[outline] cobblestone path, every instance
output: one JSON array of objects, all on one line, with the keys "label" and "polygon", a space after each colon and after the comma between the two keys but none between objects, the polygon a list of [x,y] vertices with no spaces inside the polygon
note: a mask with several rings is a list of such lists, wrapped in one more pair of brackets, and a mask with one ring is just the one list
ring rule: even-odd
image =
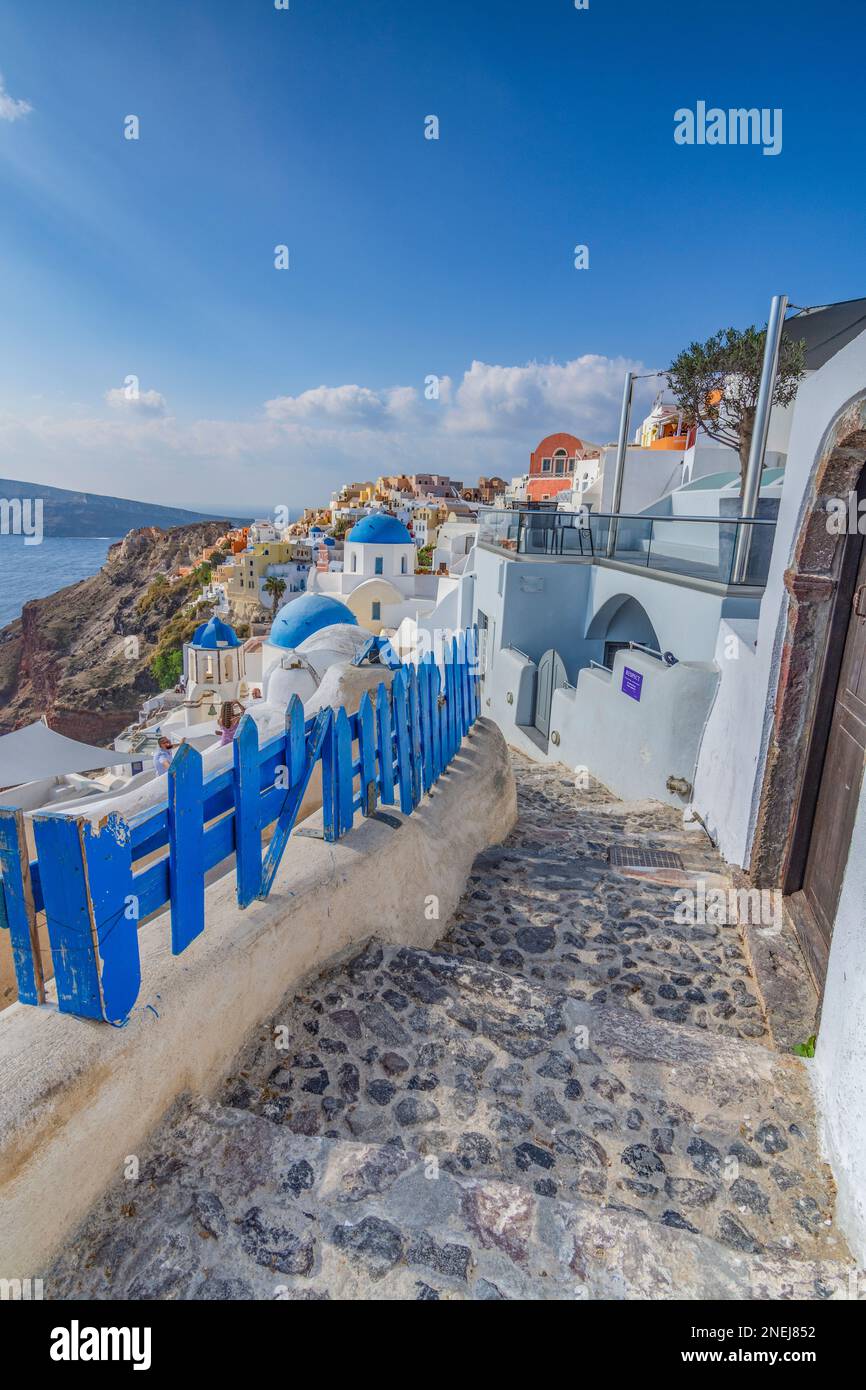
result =
[{"label": "cobblestone path", "polygon": [[607,864],[608,847],[623,844],[678,851],[687,870],[712,878],[721,868],[708,840],[668,807],[611,802],[603,787],[578,791],[563,769],[541,768],[514,754],[520,817],[506,843],[480,856],[451,928],[433,952],[369,944],[286,1001],[242,1054],[216,1100],[181,1104],[153,1138],[136,1183],[119,1182],[46,1277],[46,1297],[371,1299],[826,1298],[850,1296],[851,1258],[833,1222],[834,1184],[818,1150],[814,1110],[803,1063],[773,1050],[736,928],[675,923],[675,876],[667,884],[626,875]]}]

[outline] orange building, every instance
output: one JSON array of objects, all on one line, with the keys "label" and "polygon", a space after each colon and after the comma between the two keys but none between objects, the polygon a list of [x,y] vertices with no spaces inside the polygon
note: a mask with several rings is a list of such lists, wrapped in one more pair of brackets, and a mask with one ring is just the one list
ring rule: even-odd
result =
[{"label": "orange building", "polygon": [[599,450],[597,446],[588,444],[571,434],[560,432],[545,437],[530,455],[529,479],[526,489],[526,500],[534,502],[553,500],[558,493],[572,489],[577,461],[598,456]]}]

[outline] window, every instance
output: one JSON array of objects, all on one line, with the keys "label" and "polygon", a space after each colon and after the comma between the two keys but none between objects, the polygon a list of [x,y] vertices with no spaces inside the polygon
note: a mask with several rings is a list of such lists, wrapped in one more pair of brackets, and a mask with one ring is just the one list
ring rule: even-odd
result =
[{"label": "window", "polygon": [[555,473],[560,476],[564,474],[566,459],[566,452],[563,450],[558,450],[555,456]]},{"label": "window", "polygon": [[407,559],[404,555],[401,560],[401,571],[404,576],[407,572]]},{"label": "window", "polygon": [[352,564],[351,569],[353,573],[357,572],[357,553],[353,553],[352,558]]},{"label": "window", "polygon": [[543,458],[542,461],[542,472],[551,472],[552,461],[550,458]]},{"label": "window", "polygon": [[376,556],[374,564],[374,573],[377,575],[383,575],[383,556]]},{"label": "window", "polygon": [[568,472],[571,473],[574,471],[575,463],[575,458],[569,458],[567,464]]},{"label": "window", "polygon": [[381,621],[381,605],[380,601],[373,601],[371,607],[371,621]]}]

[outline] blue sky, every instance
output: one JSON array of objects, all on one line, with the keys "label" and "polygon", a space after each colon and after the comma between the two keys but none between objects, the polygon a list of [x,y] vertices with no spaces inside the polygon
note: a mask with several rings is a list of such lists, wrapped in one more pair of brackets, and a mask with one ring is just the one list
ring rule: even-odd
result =
[{"label": "blue sky", "polygon": [[[99,0],[20,2],[0,10],[0,169],[3,215],[0,219],[0,475],[210,508],[309,504],[342,480],[430,467],[462,477],[522,471],[541,433],[565,427],[601,443],[615,431],[623,366],[663,367],[683,344],[725,325],[763,321],[772,292],[807,305],[862,295],[866,209],[859,179],[866,121],[862,99],[863,20],[851,4],[734,0],[724,6],[596,0],[578,12],[572,0],[439,0],[431,6],[391,0],[291,0],[288,12],[265,0],[148,0],[132,5]],[[673,142],[674,110],[697,103],[783,109],[783,152],[768,158],[756,147],[680,147]],[[274,245],[289,245],[290,270],[274,270]],[[425,377],[443,378],[439,401],[424,400]],[[589,245],[589,270],[573,269],[575,244]],[[122,138],[126,115],[140,117],[140,140]],[[424,140],[424,117],[439,116],[440,140]],[[143,395],[129,402],[120,389],[133,373]]]}]

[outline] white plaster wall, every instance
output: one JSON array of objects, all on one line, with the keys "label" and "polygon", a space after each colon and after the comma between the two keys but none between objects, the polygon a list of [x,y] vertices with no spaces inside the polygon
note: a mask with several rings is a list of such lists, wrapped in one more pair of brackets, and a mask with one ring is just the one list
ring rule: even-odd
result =
[{"label": "white plaster wall", "polygon": [[[683,807],[682,798],[668,790],[665,783],[670,775],[692,781],[702,731],[718,680],[718,672],[713,663],[681,662],[671,667],[639,651],[617,652],[611,675],[590,667],[579,672],[576,689],[566,687],[554,692],[551,716],[551,734],[560,733],[559,760],[571,767],[583,767],[619,797],[629,800],[651,798]],[[626,666],[642,675],[641,699],[636,701],[622,690],[623,671]]]},{"label": "white plaster wall", "polygon": [[[748,862],[760,790],[760,774],[773,715],[780,649],[788,601],[783,581],[799,528],[809,481],[824,439],[841,410],[866,388],[866,334],[861,334],[801,384],[792,417],[787,464],[767,585],[761,602],[754,659],[749,661],[727,661],[722,664],[722,680],[702,744],[696,781],[695,806],[717,833],[720,847],[727,860],[742,866]],[[726,759],[729,774],[721,780],[714,774]]]},{"label": "white plaster wall", "polygon": [[[638,513],[682,482],[682,451],[644,449],[630,445],[627,450],[620,510],[625,513]],[[610,446],[604,449],[602,456],[602,478],[601,511],[606,514],[612,510],[615,469],[616,447]]]},{"label": "white plaster wall", "polygon": [[539,751],[533,741],[520,731],[520,726],[531,726],[534,716],[537,667],[524,653],[511,649],[502,649],[496,657],[482,688],[483,712],[494,720],[502,730],[507,742],[534,757],[539,758]]},{"label": "white plaster wall", "polygon": [[[346,541],[344,552],[344,572],[360,580],[373,577],[381,577],[392,580],[401,578],[412,577],[414,573],[416,551],[413,543],[402,544]],[[375,562],[380,557],[382,561],[382,576],[376,576]]]},{"label": "white plaster wall", "polygon": [[720,595],[642,575],[624,572],[611,567],[592,565],[591,570],[590,604],[587,613],[586,627],[588,632],[593,617],[610,598],[624,594],[634,597],[644,608],[658,637],[661,651],[671,650],[680,660],[711,661],[714,657],[717,631],[724,601]]},{"label": "white plaster wall", "polygon": [[[724,857],[733,862],[742,862],[738,855],[748,836],[751,801],[750,790],[757,774],[758,742],[747,735],[763,723],[766,694],[761,682],[760,663],[756,649],[759,629],[758,621],[723,620],[719,628],[714,658],[721,674],[715,702],[708,719],[698,759],[693,804],[705,820]],[[730,698],[733,691],[739,698]]]}]

